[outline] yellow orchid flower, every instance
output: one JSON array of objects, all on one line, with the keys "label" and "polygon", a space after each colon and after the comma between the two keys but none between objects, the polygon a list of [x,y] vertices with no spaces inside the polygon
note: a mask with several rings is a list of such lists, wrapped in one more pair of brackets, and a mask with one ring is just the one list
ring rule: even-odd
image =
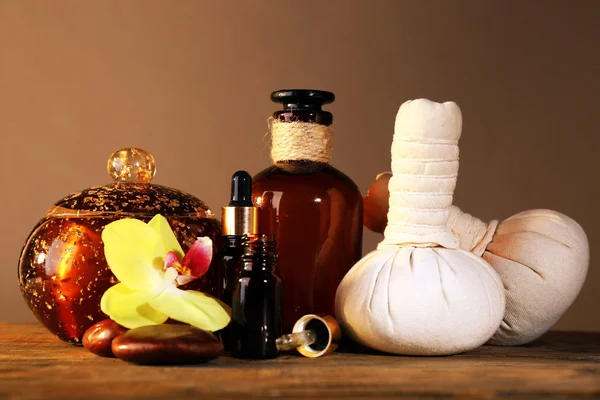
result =
[{"label": "yellow orchid flower", "polygon": [[107,290],[101,300],[101,310],[117,323],[131,329],[147,325],[162,324],[169,318],[209,331],[215,331],[224,328],[230,321],[231,311],[229,307],[215,298],[197,291],[178,289],[177,285],[182,285],[204,274],[209,267],[212,257],[212,240],[207,237],[199,238],[185,255],[167,220],[161,215],[156,215],[148,224],[136,219],[122,219],[108,224],[103,231],[102,236],[106,260],[112,272],[120,282]]}]

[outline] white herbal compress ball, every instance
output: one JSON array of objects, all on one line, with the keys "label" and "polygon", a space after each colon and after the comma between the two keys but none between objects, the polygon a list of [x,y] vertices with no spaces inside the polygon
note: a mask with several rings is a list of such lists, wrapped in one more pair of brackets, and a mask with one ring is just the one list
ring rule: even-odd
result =
[{"label": "white herbal compress ball", "polygon": [[458,247],[458,239],[445,229],[458,173],[458,142],[462,127],[462,119],[459,107],[453,101],[441,104],[422,99],[405,102],[398,111],[392,148],[392,176],[389,183],[390,199],[387,225],[384,239],[375,250],[358,262],[345,277],[338,288],[336,296],[336,315],[346,335],[367,347],[391,353],[413,355],[443,355],[459,353],[475,348],[486,342],[497,330],[504,314],[504,291],[498,275],[482,258]]},{"label": "white herbal compress ball", "polygon": [[504,319],[499,329],[490,340],[490,344],[501,345],[519,345],[533,341],[551,328],[560,318],[573,302],[581,290],[587,274],[589,259],[589,245],[585,233],[579,224],[567,216],[558,212],[549,210],[531,210],[519,213],[500,223],[493,221],[487,224],[478,219],[460,211],[457,207],[451,206],[447,227],[460,238],[460,247],[481,256],[493,266],[500,276],[506,289],[506,310]]}]

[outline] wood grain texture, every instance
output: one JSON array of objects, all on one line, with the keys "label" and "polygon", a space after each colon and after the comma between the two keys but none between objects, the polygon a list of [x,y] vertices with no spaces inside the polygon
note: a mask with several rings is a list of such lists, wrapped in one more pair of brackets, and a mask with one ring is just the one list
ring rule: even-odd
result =
[{"label": "wood grain texture", "polygon": [[145,367],[128,364],[120,360],[95,356],[84,349],[61,342],[38,324],[0,324],[0,399],[87,399],[246,398],[250,396],[261,398],[336,398],[340,399],[397,397],[402,398],[600,398],[600,333],[551,332],[532,344],[519,347],[482,347],[470,353],[448,357],[406,357],[377,354],[335,353],[317,360],[288,355],[269,361],[248,361],[222,357],[205,365],[181,367]]}]

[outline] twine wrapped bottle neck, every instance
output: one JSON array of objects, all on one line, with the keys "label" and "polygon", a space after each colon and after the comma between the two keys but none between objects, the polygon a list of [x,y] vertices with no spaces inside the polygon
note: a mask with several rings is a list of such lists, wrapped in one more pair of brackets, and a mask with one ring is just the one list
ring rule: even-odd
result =
[{"label": "twine wrapped bottle neck", "polygon": [[[331,126],[333,117],[331,113],[322,109],[323,105],[332,103],[335,99],[335,95],[330,92],[318,90],[292,89],[285,89],[271,93],[271,100],[283,105],[283,109],[275,112],[269,120],[269,129],[271,136],[271,157],[274,163],[287,168],[295,162],[322,163],[330,163],[332,150],[333,132]],[[300,166],[301,170],[307,166]]]},{"label": "twine wrapped bottle neck", "polygon": [[290,122],[284,122],[271,117],[269,120],[269,127],[272,145],[271,150],[271,157],[274,163],[279,163],[287,161],[308,161],[320,163],[330,163],[332,158],[333,129],[329,126],[312,122],[302,122],[298,121]]}]

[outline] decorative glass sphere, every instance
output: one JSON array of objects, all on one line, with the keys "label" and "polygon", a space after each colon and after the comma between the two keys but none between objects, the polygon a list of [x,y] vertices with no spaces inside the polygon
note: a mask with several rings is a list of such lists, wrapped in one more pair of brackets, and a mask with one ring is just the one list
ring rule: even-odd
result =
[{"label": "decorative glass sphere", "polygon": [[148,152],[142,149],[136,148],[127,148],[116,151],[112,154],[108,160],[107,169],[108,172],[115,182],[129,182],[150,183],[156,172],[156,167],[154,157]]}]

